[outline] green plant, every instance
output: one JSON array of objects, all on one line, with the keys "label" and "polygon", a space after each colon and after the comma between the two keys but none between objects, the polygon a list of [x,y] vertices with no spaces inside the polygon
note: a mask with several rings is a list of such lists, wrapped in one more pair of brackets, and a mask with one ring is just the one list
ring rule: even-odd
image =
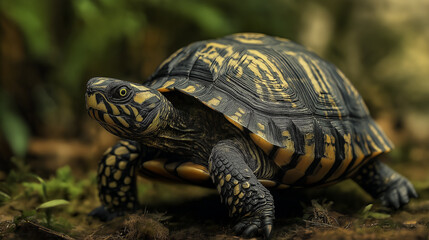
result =
[{"label": "green plant", "polygon": [[51,226],[52,212],[52,208],[59,206],[66,205],[70,203],[66,200],[62,199],[47,200],[48,198],[46,182],[41,178],[35,175],[34,175],[36,179],[40,182],[42,189],[42,197],[44,202],[36,208],[36,210],[43,209],[44,209],[46,218],[46,222],[48,226]]},{"label": "green plant", "polygon": [[42,197],[48,195],[52,197],[59,198],[63,198],[69,200],[74,199],[80,196],[83,192],[85,188],[91,184],[91,179],[86,179],[81,181],[77,181],[73,176],[71,170],[69,166],[64,166],[64,167],[57,169],[55,176],[46,181],[43,181],[43,185],[41,182],[42,179],[38,177],[33,175],[33,176],[39,180],[38,182],[24,182],[22,183],[28,193],[36,191],[41,196],[43,201],[47,200]]},{"label": "green plant", "polygon": [[359,217],[364,220],[369,218],[378,219],[385,219],[390,218],[390,215],[385,213],[375,212],[377,211],[371,211],[373,204],[369,204],[362,209],[359,214]]}]

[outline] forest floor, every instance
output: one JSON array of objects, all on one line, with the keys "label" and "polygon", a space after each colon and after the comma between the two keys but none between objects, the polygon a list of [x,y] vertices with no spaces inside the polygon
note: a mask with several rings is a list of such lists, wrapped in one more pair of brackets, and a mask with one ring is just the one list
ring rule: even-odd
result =
[{"label": "forest floor", "polygon": [[[16,170],[9,173],[5,181],[1,183],[0,194],[0,239],[87,239],[91,240],[110,239],[238,239],[231,230],[232,223],[225,208],[221,203],[215,190],[186,185],[155,182],[140,178],[138,183],[139,199],[144,209],[133,214],[120,217],[106,223],[88,216],[90,211],[100,205],[97,194],[95,171],[76,174],[74,170],[79,168],[79,163],[75,166],[59,168],[54,176],[42,179],[35,176],[29,167],[18,162]],[[392,211],[381,206],[378,202],[373,200],[352,181],[347,180],[330,187],[299,190],[290,190],[274,192],[276,211],[276,218],[271,239],[410,239],[429,240],[429,164],[415,163],[390,164],[413,182],[420,197],[412,200],[406,207],[396,211]],[[68,202],[57,200],[65,198]],[[44,202],[51,206],[42,206]]]}]

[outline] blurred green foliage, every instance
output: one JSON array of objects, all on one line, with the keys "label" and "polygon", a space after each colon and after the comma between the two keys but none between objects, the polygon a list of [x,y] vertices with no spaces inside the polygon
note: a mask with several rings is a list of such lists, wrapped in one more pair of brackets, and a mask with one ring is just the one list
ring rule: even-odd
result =
[{"label": "blurred green foliage", "polygon": [[360,218],[365,220],[366,219],[370,218],[379,219],[386,219],[392,216],[389,215],[389,214],[378,212],[372,210],[373,206],[373,204],[369,204],[362,209],[360,213]]},{"label": "blurred green foliage", "polygon": [[4,134],[4,136],[9,143],[12,150],[16,156],[21,158],[24,157],[26,152],[29,138],[29,131],[28,127],[26,123],[18,113],[11,107],[10,98],[7,93],[0,90],[0,128]]},{"label": "blurred green foliage", "polygon": [[75,199],[82,195],[84,191],[91,183],[91,179],[87,179],[79,181],[75,180],[72,174],[71,170],[69,166],[64,167],[60,168],[56,171],[56,176],[52,177],[48,181],[42,180],[37,181],[39,182],[22,182],[27,194],[31,194],[33,192],[37,192],[40,197],[41,197],[43,202],[47,202],[49,198],[50,199],[54,198]]},{"label": "blurred green foliage", "polygon": [[427,14],[428,3],[393,0],[372,1],[334,0],[321,1],[311,0],[272,0],[268,2],[256,0],[245,1],[211,0],[202,1],[192,0],[126,0],[122,1],[106,0],[41,0],[37,1],[17,0],[0,0],[0,90],[1,99],[0,108],[0,141],[6,141],[13,153],[1,152],[2,158],[7,159],[12,155],[24,156],[30,137],[85,138],[86,131],[84,123],[86,119],[83,96],[87,79],[94,76],[108,76],[137,81],[147,78],[163,60],[176,49],[194,41],[217,37],[236,32],[259,32],[289,38],[310,48],[340,67],[360,91],[376,118],[387,112],[392,126],[404,131],[420,134],[418,139],[394,136],[394,141],[402,145],[402,141],[415,143],[429,137],[421,133],[422,125],[413,124],[414,116],[410,112],[426,113],[422,119],[428,119],[429,85],[425,79],[429,73],[428,41],[429,31],[426,23],[429,19]]}]

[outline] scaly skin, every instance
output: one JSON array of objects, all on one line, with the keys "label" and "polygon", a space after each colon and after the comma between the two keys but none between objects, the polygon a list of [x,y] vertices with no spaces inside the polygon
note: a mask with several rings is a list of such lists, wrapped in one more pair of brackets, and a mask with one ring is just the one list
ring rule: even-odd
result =
[{"label": "scaly skin", "polygon": [[411,182],[384,164],[376,160],[360,168],[353,180],[356,182],[375,199],[380,199],[382,204],[392,208],[397,209],[407,204],[411,198],[417,198],[417,194]]},{"label": "scaly skin", "polygon": [[139,205],[137,197],[136,178],[135,172],[142,154],[142,150],[139,143],[132,141],[123,141],[125,140],[119,142],[111,148],[107,150],[99,164],[97,180],[99,192],[99,197],[103,205],[95,209],[90,213],[91,216],[95,216],[104,221],[110,220],[127,212],[137,210]]},{"label": "scaly skin", "polygon": [[228,207],[230,216],[236,219],[237,223],[234,228],[235,233],[247,237],[252,237],[258,233],[263,235],[265,238],[269,238],[274,220],[274,205],[273,198],[269,191],[260,183],[247,163],[248,154],[242,152],[243,147],[238,140],[225,140],[219,142],[213,149],[212,153],[209,160],[209,170],[213,181],[217,187],[222,202]]}]

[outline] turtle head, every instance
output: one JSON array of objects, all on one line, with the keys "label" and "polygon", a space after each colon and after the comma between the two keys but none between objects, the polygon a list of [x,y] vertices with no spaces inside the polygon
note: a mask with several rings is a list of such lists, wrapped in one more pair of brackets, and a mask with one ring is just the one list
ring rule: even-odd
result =
[{"label": "turtle head", "polygon": [[99,77],[90,79],[87,84],[86,99],[86,107],[89,115],[100,123],[108,131],[120,137],[130,139],[138,139],[144,136],[148,136],[167,123],[163,121],[168,113],[169,103],[167,99],[159,92],[141,85],[111,78],[103,78]]}]

